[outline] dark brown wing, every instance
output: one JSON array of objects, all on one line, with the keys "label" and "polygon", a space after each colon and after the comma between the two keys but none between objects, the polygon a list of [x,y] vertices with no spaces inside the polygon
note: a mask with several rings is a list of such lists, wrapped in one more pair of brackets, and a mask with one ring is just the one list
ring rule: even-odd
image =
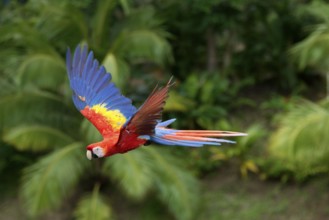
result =
[{"label": "dark brown wing", "polygon": [[154,130],[156,125],[162,118],[162,113],[166,100],[168,97],[169,88],[174,84],[171,82],[172,78],[171,78],[165,87],[159,88],[156,87],[136,113],[129,122],[124,129],[130,132],[134,132],[135,134],[142,135],[150,135],[154,134]]}]

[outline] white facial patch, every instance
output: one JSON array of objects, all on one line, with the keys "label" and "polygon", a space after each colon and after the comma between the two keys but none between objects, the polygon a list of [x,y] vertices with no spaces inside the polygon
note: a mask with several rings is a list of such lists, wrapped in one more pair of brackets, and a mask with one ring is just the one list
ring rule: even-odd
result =
[{"label": "white facial patch", "polygon": [[95,154],[98,158],[104,157],[105,154],[104,153],[103,148],[102,148],[98,146],[96,148],[95,146],[92,150],[94,155]]}]

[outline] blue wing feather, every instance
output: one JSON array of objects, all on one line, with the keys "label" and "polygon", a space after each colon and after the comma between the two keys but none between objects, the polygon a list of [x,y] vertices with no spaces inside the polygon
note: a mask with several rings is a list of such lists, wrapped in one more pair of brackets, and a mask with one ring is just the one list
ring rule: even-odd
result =
[{"label": "blue wing feather", "polygon": [[136,108],[132,105],[131,100],[123,96],[115,85],[111,81],[112,77],[110,73],[107,72],[103,66],[99,65],[99,62],[95,59],[92,51],[88,53],[87,45],[82,48],[79,45],[72,56],[69,48],[67,51],[66,58],[66,64],[70,85],[73,91],[73,101],[77,109],[80,111],[87,106],[91,107],[98,104],[101,104],[109,110],[119,110],[126,118],[130,118],[136,111]]}]

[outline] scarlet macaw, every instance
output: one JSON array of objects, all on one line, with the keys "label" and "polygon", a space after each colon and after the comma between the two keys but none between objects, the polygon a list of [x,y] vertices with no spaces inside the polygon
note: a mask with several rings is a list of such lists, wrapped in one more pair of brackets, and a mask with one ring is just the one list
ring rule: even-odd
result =
[{"label": "scarlet macaw", "polygon": [[235,142],[215,137],[240,136],[246,135],[244,133],[225,131],[187,130],[179,130],[167,128],[176,119],[172,119],[161,122],[163,108],[168,97],[168,90],[172,84],[170,80],[164,87],[160,88],[156,87],[139,109],[132,105],[131,100],[123,96],[111,80],[111,74],[106,72],[105,68],[94,58],[92,51],[88,53],[87,45],[82,48],[78,45],[72,58],[70,49],[67,50],[66,59],[66,64],[70,85],[73,91],[73,101],[76,107],[81,113],[85,117],[95,126],[103,137],[102,141],[90,144],[87,148],[87,159],[107,157],[119,153],[123,153],[137,148],[150,142],[166,145],[172,145],[192,147],[201,147],[204,145],[220,145],[221,142],[231,143]]}]

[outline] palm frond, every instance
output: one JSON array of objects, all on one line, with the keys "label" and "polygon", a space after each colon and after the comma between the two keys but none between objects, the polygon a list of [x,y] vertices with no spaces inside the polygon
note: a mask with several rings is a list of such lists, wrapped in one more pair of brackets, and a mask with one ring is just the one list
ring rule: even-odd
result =
[{"label": "palm frond", "polygon": [[131,198],[142,199],[151,188],[155,189],[158,193],[160,199],[178,219],[190,219],[196,210],[199,199],[199,190],[197,181],[188,171],[183,169],[177,164],[177,160],[170,155],[167,151],[150,147],[144,147],[125,154],[113,157],[105,162],[103,172],[111,178],[114,178]]},{"label": "palm frond", "polygon": [[88,166],[88,162],[85,158],[82,152],[80,143],[75,143],[65,147],[46,156],[45,156],[36,163],[25,169],[23,176],[21,194],[26,207],[27,212],[32,216],[35,216],[58,206],[63,199],[67,197],[78,182],[79,178],[84,172]]},{"label": "palm frond", "polygon": [[9,95],[15,93],[18,89],[13,80],[8,77],[0,75],[0,97]]},{"label": "palm frond", "polygon": [[297,13],[298,11],[297,15],[303,15],[308,14],[306,15],[311,15],[324,21],[327,23],[329,23],[329,7],[327,3],[319,1],[313,1],[309,4],[306,4],[299,7],[298,6]]},{"label": "palm frond", "polygon": [[66,78],[66,70],[64,61],[60,57],[59,55],[48,54],[38,52],[40,53],[35,53],[27,55],[25,59],[23,59],[18,68],[18,75],[16,78],[19,82],[19,84],[28,85],[32,85],[39,88],[44,88],[56,90],[63,84]]},{"label": "palm frond", "polygon": [[318,68],[323,71],[327,71],[329,67],[328,65],[329,61],[328,57],[329,51],[329,25],[323,24],[315,27],[314,31],[306,38],[302,41],[296,44],[290,51],[293,56],[296,60],[298,64],[301,69],[305,68],[307,66],[313,66]]},{"label": "palm frond", "polygon": [[152,30],[148,29],[140,29],[137,30],[122,32],[118,37],[113,43],[113,47],[111,49],[112,52],[126,58],[134,63],[138,63],[148,61],[150,61],[160,65],[163,65],[168,62],[172,61],[172,54],[171,47],[167,39],[163,37],[156,32]]},{"label": "palm frond", "polygon": [[142,149],[138,149],[125,154],[114,156],[109,160],[105,161],[103,169],[104,174],[117,181],[125,193],[132,198],[136,199],[140,199],[144,197],[154,184],[154,179],[153,181],[154,174],[151,167],[154,166],[154,161],[150,160],[149,155]]},{"label": "palm frond", "polygon": [[8,95],[0,98],[0,131],[24,124],[24,125],[33,124],[48,125],[54,128],[60,129],[64,132],[66,132],[74,137],[77,133],[75,129],[77,129],[79,121],[75,116],[77,115],[73,109],[69,108],[64,102],[57,97],[48,93],[44,92],[26,92],[23,91]]},{"label": "palm frond", "polygon": [[327,162],[329,158],[329,139],[328,135],[329,129],[329,111],[319,105],[304,101],[306,102],[298,105],[282,117],[279,129],[273,134],[270,141],[269,150],[270,156],[277,159],[281,166],[293,172],[297,178],[303,178],[308,175],[320,172],[325,172],[329,171],[329,166]]},{"label": "palm frond", "polygon": [[113,219],[112,216],[112,212],[111,208],[107,203],[102,195],[100,194],[99,189],[99,185],[95,185],[93,192],[90,194],[85,196],[79,203],[74,213],[77,220],[91,220],[89,219],[98,220],[108,220]]},{"label": "palm frond", "polygon": [[149,61],[162,65],[169,62],[173,61],[171,47],[168,41],[170,34],[163,29],[163,22],[157,15],[153,7],[144,7],[132,11],[124,18],[122,22],[118,22],[116,26],[113,29],[111,38],[112,42],[110,52],[117,55],[117,56],[126,58],[134,63]]},{"label": "palm frond", "polygon": [[163,24],[164,24],[164,20],[158,16],[158,15],[154,7],[150,6],[146,6],[144,7],[134,8],[129,15],[124,18],[123,21],[118,24],[122,29],[122,31],[127,30],[133,30],[131,31],[145,29],[151,30],[158,33],[160,35],[165,38],[170,36],[169,32],[164,31]]},{"label": "palm frond", "polygon": [[1,50],[0,51],[0,68],[1,70],[0,75],[7,79],[14,79],[16,75],[16,74],[17,68],[22,61],[24,57],[25,51],[18,50],[14,47],[8,47]]},{"label": "palm frond", "polygon": [[108,45],[106,38],[106,37],[109,33],[110,29],[109,24],[109,17],[111,14],[113,10],[118,3],[118,0],[114,0],[112,1],[98,1],[97,7],[92,20],[92,26],[94,27],[92,32],[91,41],[91,45],[98,49],[100,49],[100,47],[105,47],[103,46]]},{"label": "palm frond", "polygon": [[124,88],[124,86],[129,78],[130,74],[130,69],[128,64],[121,58],[115,54],[109,52],[105,57],[102,63],[106,69],[107,71],[111,73],[113,82],[119,87],[122,88]]},{"label": "palm frond", "polygon": [[174,214],[177,219],[192,219],[196,212],[198,208],[200,192],[198,182],[195,177],[193,177],[191,173],[184,169],[177,163],[177,159],[174,158],[165,150],[156,149],[148,146],[145,150],[151,157],[154,163],[152,167],[154,174],[155,187],[159,193],[159,197],[168,207],[170,211]]},{"label": "palm frond", "polygon": [[88,25],[83,14],[80,9],[76,7],[72,7],[72,2],[63,2],[63,4],[59,4],[54,2],[47,4],[36,4],[36,10],[40,11],[40,15],[38,21],[35,25],[36,29],[51,42],[56,45],[60,48],[66,50],[67,45],[74,46],[83,39],[87,40],[88,34]]},{"label": "palm frond", "polygon": [[130,15],[129,14],[131,10],[131,8],[129,0],[119,0],[120,4],[123,9],[123,10],[126,15]]},{"label": "palm frond", "polygon": [[19,150],[42,151],[56,148],[64,146],[75,141],[71,137],[64,133],[60,130],[52,128],[52,127],[37,125],[32,125],[26,126],[22,125],[8,130],[4,135],[3,138],[4,141],[14,146]]},{"label": "palm frond", "polygon": [[4,45],[8,48],[15,47],[20,50],[24,49],[25,50],[30,49],[46,51],[48,50],[52,50],[52,45],[50,45],[46,37],[35,28],[30,23],[25,21],[20,21],[22,22],[7,24],[9,25],[4,25],[0,27],[0,45]]}]

